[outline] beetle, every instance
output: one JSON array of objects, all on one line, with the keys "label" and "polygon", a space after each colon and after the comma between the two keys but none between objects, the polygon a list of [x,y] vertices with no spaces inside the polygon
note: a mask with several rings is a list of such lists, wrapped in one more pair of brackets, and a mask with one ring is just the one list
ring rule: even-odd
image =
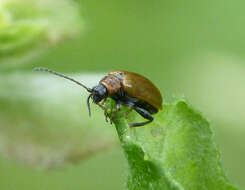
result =
[{"label": "beetle", "polygon": [[117,110],[120,110],[122,104],[131,108],[129,111],[134,110],[138,113],[144,118],[148,120],[148,121],[137,123],[132,123],[128,125],[131,127],[136,127],[143,126],[153,121],[153,117],[152,115],[157,113],[162,107],[162,97],[160,92],[154,84],[149,80],[145,77],[139,74],[133,72],[123,71],[113,71],[109,73],[98,82],[100,83],[92,88],[89,88],[83,84],[65,75],[56,72],[46,68],[35,68],[34,71],[45,71],[72,81],[86,89],[90,94],[87,99],[88,110],[89,112],[89,116],[91,116],[90,99],[92,98],[93,102],[101,107],[105,112],[106,119],[107,121],[108,114],[106,109],[104,105],[105,100],[109,97],[115,100],[116,104]]}]

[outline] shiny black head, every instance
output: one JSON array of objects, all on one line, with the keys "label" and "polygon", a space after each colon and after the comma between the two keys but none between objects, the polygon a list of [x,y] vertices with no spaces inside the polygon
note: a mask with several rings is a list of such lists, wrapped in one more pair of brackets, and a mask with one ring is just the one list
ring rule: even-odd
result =
[{"label": "shiny black head", "polygon": [[100,84],[96,86],[91,89],[91,93],[88,98],[87,101],[88,108],[89,112],[89,116],[91,116],[90,104],[89,101],[91,97],[93,101],[93,102],[97,104],[102,100],[108,96],[107,90],[105,86],[101,84]]},{"label": "shiny black head", "polygon": [[100,84],[92,88],[92,93],[91,91],[92,95],[92,98],[93,102],[97,104],[103,99],[107,97],[107,90],[104,85]]}]

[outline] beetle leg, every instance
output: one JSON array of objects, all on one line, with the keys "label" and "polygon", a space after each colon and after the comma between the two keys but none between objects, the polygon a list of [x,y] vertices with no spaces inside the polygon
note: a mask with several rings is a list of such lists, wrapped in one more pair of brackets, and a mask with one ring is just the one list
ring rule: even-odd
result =
[{"label": "beetle leg", "polygon": [[107,123],[108,121],[108,117],[110,119],[110,123],[111,125],[113,120],[115,116],[115,114],[121,109],[121,105],[118,101],[116,106],[117,110],[116,111],[112,111],[111,115],[110,117],[107,111],[107,109],[104,105],[105,99],[103,100],[99,103],[98,104],[104,111],[104,113],[105,117]]},{"label": "beetle leg", "polygon": [[114,120],[115,115],[119,110],[120,112],[121,107],[121,103],[120,102],[116,102],[116,110],[112,112],[110,119],[111,121],[111,125],[112,123],[113,118]]},{"label": "beetle leg", "polygon": [[138,123],[132,123],[128,125],[131,127],[136,127],[143,126],[153,121],[154,118],[152,116],[148,111],[142,108],[138,107],[134,107],[135,111],[137,112],[143,117],[149,121]]},{"label": "beetle leg", "polygon": [[108,116],[109,118],[107,111],[104,111],[104,114],[106,122],[108,123]]},{"label": "beetle leg", "polygon": [[104,101],[100,103],[97,104],[104,110],[104,113],[106,122],[108,122],[109,115],[108,114],[107,110],[104,106]]},{"label": "beetle leg", "polygon": [[105,98],[99,103],[103,106],[105,102],[107,99],[108,98]]}]

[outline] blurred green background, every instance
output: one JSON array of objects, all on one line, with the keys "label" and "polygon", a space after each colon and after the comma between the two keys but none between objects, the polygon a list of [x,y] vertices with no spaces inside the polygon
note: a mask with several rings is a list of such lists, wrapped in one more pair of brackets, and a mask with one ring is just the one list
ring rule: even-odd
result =
[{"label": "blurred green background", "polygon": [[[104,73],[114,70],[127,70],[136,72],[144,75],[151,79],[160,89],[166,102],[176,97],[185,97],[208,118],[215,131],[215,139],[223,157],[223,166],[231,182],[245,188],[244,174],[245,168],[245,116],[244,111],[245,103],[244,99],[245,95],[245,35],[244,17],[245,2],[241,0],[233,1],[210,0],[204,1],[196,1],[192,0],[184,1],[137,0],[133,1],[129,0],[107,0],[101,1],[82,0],[78,1],[85,24],[85,29],[78,40],[69,40],[43,54],[38,58],[27,60],[25,64],[2,65],[0,69],[2,73],[8,74],[18,71],[28,72],[35,67],[48,67],[54,70],[65,73]],[[13,189],[56,189],[62,190],[73,189],[123,189],[127,166],[120,148],[114,149],[100,153],[77,165],[70,165],[62,169],[42,171],[26,167],[17,162],[9,161],[2,157],[0,161],[0,189],[8,190]]]}]

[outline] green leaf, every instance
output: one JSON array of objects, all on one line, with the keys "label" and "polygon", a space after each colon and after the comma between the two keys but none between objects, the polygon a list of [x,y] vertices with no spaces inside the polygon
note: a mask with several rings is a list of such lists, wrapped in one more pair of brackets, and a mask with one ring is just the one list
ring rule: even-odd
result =
[{"label": "green leaf", "polygon": [[202,117],[201,114],[196,111],[184,100],[179,100],[171,104],[167,104],[163,105],[163,110],[156,114],[153,123],[142,127],[130,128],[127,124],[142,119],[135,113],[130,114],[129,118],[125,119],[125,115],[126,107],[116,114],[114,121],[123,150],[128,161],[129,173],[127,185],[127,189],[132,190],[152,189],[156,190],[161,189],[170,190],[174,189],[199,190],[236,190],[237,188],[231,185],[227,179],[221,165],[220,153],[217,148],[214,142],[214,134],[207,120]]}]

